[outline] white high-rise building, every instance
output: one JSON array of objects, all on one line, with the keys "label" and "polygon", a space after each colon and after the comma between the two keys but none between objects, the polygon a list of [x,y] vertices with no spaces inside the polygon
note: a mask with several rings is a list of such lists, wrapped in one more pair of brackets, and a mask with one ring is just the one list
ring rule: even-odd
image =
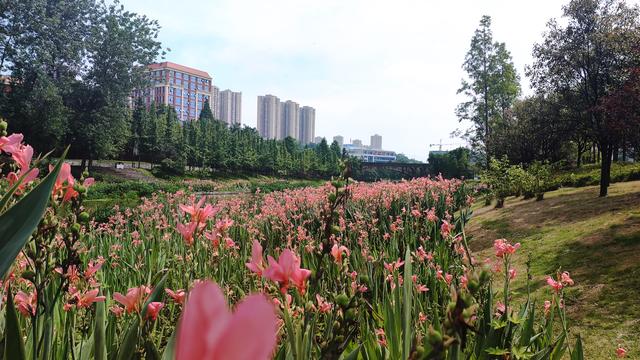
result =
[{"label": "white high-rise building", "polygon": [[210,102],[211,109],[213,114],[214,118],[219,120],[220,118],[220,111],[219,96],[220,91],[218,87],[214,85],[212,87],[212,98]]},{"label": "white high-rise building", "polygon": [[375,134],[370,137],[370,148],[372,149],[381,150],[382,148],[382,136],[378,135],[379,134]]},{"label": "white high-rise building", "polygon": [[300,107],[298,103],[290,100],[282,101],[277,97],[273,95],[265,95],[263,96],[258,96],[257,119],[257,128],[260,135],[264,138],[282,140],[287,137],[291,137],[297,140],[304,145],[308,144],[314,141],[315,131],[315,109],[311,107],[307,106]]},{"label": "white high-rise building", "polygon": [[279,138],[279,128],[278,124],[281,120],[281,110],[280,101],[278,97],[271,95],[267,95],[263,96],[258,96],[257,107],[257,129],[260,135],[264,138],[271,139],[275,139]]},{"label": "white high-rise building", "polygon": [[336,141],[341,148],[343,147],[344,143],[344,137],[340,135],[338,135],[333,137],[333,141]]},{"label": "white high-rise building", "polygon": [[317,136],[314,139],[314,143],[316,144],[320,144],[321,142],[324,138],[325,137]]},{"label": "white high-rise building", "polygon": [[285,107],[285,103],[283,102],[279,102],[278,116],[275,121],[275,138],[279,140],[283,140],[287,135],[286,134],[286,126],[284,118]]},{"label": "white high-rise building", "polygon": [[284,137],[291,137],[295,139],[299,140],[299,104],[288,99],[283,105],[282,116],[284,124]]},{"label": "white high-rise building", "polygon": [[219,113],[219,117],[218,119],[228,124],[228,125],[241,124],[241,107],[242,99],[241,101],[242,92],[234,92],[228,89],[219,92],[219,99],[218,103]]},{"label": "white high-rise building", "polygon": [[305,145],[310,143],[314,141],[315,135],[315,109],[311,107],[307,106],[303,106],[300,110],[299,121],[299,140],[301,144]]},{"label": "white high-rise building", "polygon": [[352,143],[352,145],[359,147],[363,147],[363,145],[362,140],[358,139],[353,139],[351,143]]}]

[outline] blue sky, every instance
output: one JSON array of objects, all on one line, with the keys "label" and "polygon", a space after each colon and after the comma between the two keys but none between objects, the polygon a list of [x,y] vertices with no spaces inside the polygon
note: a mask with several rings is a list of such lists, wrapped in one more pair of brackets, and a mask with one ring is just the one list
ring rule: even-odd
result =
[{"label": "blue sky", "polygon": [[425,161],[430,143],[462,143],[461,139],[449,139],[450,132],[467,125],[458,122],[453,109],[464,99],[455,94],[464,75],[461,66],[471,38],[483,13],[493,17],[494,39],[506,42],[523,81],[526,93],[529,84],[524,76],[524,66],[531,63],[531,48],[540,39],[548,19],[561,16],[561,5],[566,1],[550,0],[457,0],[449,1],[409,0],[382,1],[374,0],[266,0],[121,0],[126,8],[158,20],[162,28],[160,36],[163,46],[171,49],[165,59],[204,70],[212,75],[217,86],[243,92],[242,124],[256,126],[256,96],[268,93],[316,108],[316,134],[330,139],[337,134],[343,135],[346,141],[358,138],[369,144],[369,136],[377,133],[383,136],[383,147]]}]

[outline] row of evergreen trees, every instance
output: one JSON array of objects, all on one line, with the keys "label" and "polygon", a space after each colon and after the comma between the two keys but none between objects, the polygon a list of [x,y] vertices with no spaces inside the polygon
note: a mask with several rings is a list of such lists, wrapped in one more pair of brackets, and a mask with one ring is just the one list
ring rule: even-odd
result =
[{"label": "row of evergreen trees", "polygon": [[186,168],[194,168],[217,173],[243,173],[300,177],[329,177],[338,173],[341,154],[340,146],[335,141],[330,145],[323,139],[321,143],[302,147],[295,139],[289,137],[283,140],[273,140],[263,139],[253,127],[230,126],[214,118],[207,102],[197,120],[181,122],[173,108],[167,106],[152,104],[149,109],[139,100],[135,105],[132,115],[130,139],[122,158],[128,160],[149,162],[162,165],[164,171],[178,175]]}]

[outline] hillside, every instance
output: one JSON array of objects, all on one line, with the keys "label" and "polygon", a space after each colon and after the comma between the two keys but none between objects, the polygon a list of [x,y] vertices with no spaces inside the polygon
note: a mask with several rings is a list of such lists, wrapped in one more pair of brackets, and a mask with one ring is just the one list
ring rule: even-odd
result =
[{"label": "hillside", "polygon": [[492,255],[492,243],[494,239],[503,238],[523,244],[517,266],[518,273],[516,286],[521,296],[526,296],[526,254],[531,254],[532,291],[539,304],[550,296],[548,288],[544,283],[545,275],[554,273],[559,268],[570,272],[577,285],[568,289],[567,296],[573,334],[580,334],[586,342],[586,358],[599,359],[613,358],[615,349],[619,344],[629,350],[628,358],[640,358],[639,334],[640,330],[640,181],[612,184],[608,198],[599,198],[597,187],[567,188],[547,193],[544,201],[540,202],[512,198],[508,199],[504,209],[496,210],[491,207],[477,208],[468,230],[472,238],[470,245],[482,259]]}]

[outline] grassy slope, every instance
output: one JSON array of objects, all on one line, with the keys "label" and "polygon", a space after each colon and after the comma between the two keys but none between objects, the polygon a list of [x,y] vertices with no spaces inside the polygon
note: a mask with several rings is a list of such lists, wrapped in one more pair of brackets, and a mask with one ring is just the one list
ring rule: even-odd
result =
[{"label": "grassy slope", "polygon": [[527,254],[531,254],[532,291],[539,304],[551,295],[545,285],[545,275],[554,273],[559,268],[570,271],[577,284],[566,292],[573,334],[580,334],[585,341],[587,359],[611,359],[618,344],[629,350],[627,358],[640,359],[640,181],[631,182],[612,184],[608,198],[598,198],[598,187],[566,188],[545,194],[545,201],[539,202],[509,198],[504,209],[496,210],[490,207],[478,208],[468,230],[473,237],[470,245],[479,255],[480,260],[493,255],[492,244],[494,239],[505,238],[522,244],[517,266],[518,273],[516,287],[522,297],[526,294],[525,275]]}]

